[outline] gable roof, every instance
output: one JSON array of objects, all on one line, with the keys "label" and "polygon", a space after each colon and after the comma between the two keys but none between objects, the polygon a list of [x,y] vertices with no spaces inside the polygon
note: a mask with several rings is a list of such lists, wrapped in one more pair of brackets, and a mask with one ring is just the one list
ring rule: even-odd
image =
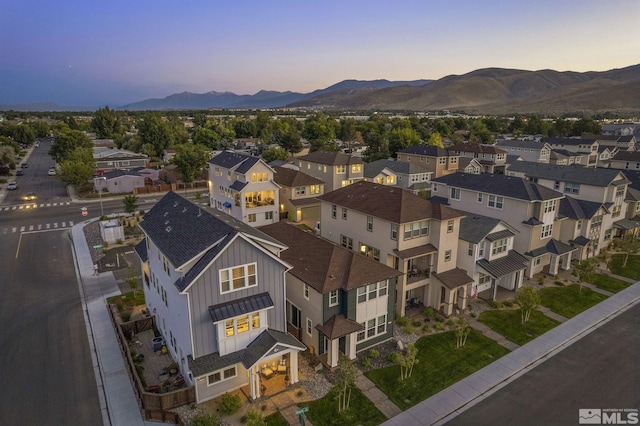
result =
[{"label": "gable roof", "polygon": [[[194,204],[172,191],[164,196],[160,201],[145,214],[144,219],[139,225],[145,233],[174,267],[178,268],[198,256],[202,255],[207,251],[209,261],[230,241],[234,237],[240,233],[254,240],[261,240],[283,247],[280,242],[224,213]],[[195,265],[187,275],[196,269]]]},{"label": "gable roof", "polygon": [[439,220],[445,220],[464,216],[460,212],[439,203],[430,201],[413,194],[409,191],[396,187],[380,185],[371,182],[360,181],[317,197],[321,200],[338,205],[395,223],[400,224],[431,218]]},{"label": "gable roof", "polygon": [[569,165],[565,166],[553,164],[521,161],[515,163],[510,166],[509,170],[523,173],[530,178],[540,178],[598,186],[607,186],[616,180],[621,179],[622,170],[607,168],[601,168],[587,167],[579,165]]},{"label": "gable roof", "polygon": [[414,155],[420,155],[432,157],[446,157],[450,156],[450,150],[426,144],[417,144],[399,151],[399,153]]},{"label": "gable roof", "polygon": [[596,142],[596,139],[571,138],[551,137],[546,139],[543,141],[551,145],[566,145],[571,146],[586,145],[590,145]]},{"label": "gable roof", "polygon": [[549,145],[544,142],[540,142],[533,140],[500,140],[496,141],[495,145],[499,147],[509,147],[522,148],[536,150],[540,150],[545,147],[549,148]]},{"label": "gable roof", "polygon": [[363,164],[364,162],[361,158],[345,154],[341,152],[327,151],[315,151],[303,156],[297,157],[300,160],[316,163],[331,165]]},{"label": "gable roof", "polygon": [[605,207],[602,203],[580,200],[567,195],[565,198],[560,201],[559,214],[566,217],[577,220],[584,219],[591,219],[598,212],[600,208]]},{"label": "gable roof", "polygon": [[252,156],[250,155],[228,150],[230,151],[224,151],[210,159],[207,163],[217,166],[223,167],[227,169],[235,169],[236,172],[241,173],[245,173],[258,162],[263,161],[258,157]]},{"label": "gable roof", "polygon": [[280,253],[280,258],[294,267],[288,272],[309,285],[322,294],[339,289],[349,290],[379,281],[403,275],[402,273],[379,262],[303,230],[296,226],[281,222],[260,227],[261,231],[279,240],[289,248]]},{"label": "gable roof", "polygon": [[640,162],[640,151],[618,151],[610,160],[625,161],[636,162]]},{"label": "gable roof", "polygon": [[452,187],[457,187],[501,196],[529,201],[542,201],[559,198],[563,198],[563,194],[533,182],[518,177],[499,174],[491,174],[485,173],[478,175],[457,172],[434,179],[432,182],[437,183],[442,183]]},{"label": "gable roof", "polygon": [[482,241],[496,226],[502,222],[501,220],[489,217],[471,213],[469,213],[460,221],[459,235],[459,239],[476,244]]},{"label": "gable roof", "polygon": [[408,162],[398,161],[390,159],[380,159],[370,163],[366,163],[364,167],[366,177],[376,177],[385,167],[396,173],[408,175],[411,174],[424,173],[428,173],[429,171],[426,167],[418,164]]},{"label": "gable roof", "polygon": [[463,142],[449,147],[449,151],[456,151],[477,153],[490,154],[506,154],[506,151],[500,148],[493,145],[489,145],[474,143],[466,143]]},{"label": "gable roof", "polygon": [[126,176],[141,177],[141,175],[138,171],[132,170],[113,169],[115,170],[113,170],[102,174],[102,177],[104,177],[108,179],[112,179],[121,177]]},{"label": "gable roof", "polygon": [[340,314],[331,317],[322,325],[318,324],[315,328],[323,334],[329,339],[332,340],[363,330],[364,326],[352,320],[347,319],[344,315]]},{"label": "gable roof", "polygon": [[288,187],[307,186],[325,184],[322,180],[316,178],[300,171],[289,168],[276,166],[274,168],[274,181],[279,185]]}]

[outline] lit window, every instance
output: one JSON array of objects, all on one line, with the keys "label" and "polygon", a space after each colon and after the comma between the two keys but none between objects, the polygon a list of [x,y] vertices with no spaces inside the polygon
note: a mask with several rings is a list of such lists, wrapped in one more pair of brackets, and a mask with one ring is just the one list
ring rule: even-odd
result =
[{"label": "lit window", "polygon": [[319,194],[320,192],[320,185],[310,185],[310,194]]},{"label": "lit window", "polygon": [[256,214],[254,213],[248,215],[248,222],[251,223],[256,222],[257,218]]},{"label": "lit window", "polygon": [[237,332],[238,334],[243,333],[249,331],[249,318],[248,316],[244,316],[237,319]]},{"label": "lit window", "polygon": [[232,268],[223,269],[219,271],[221,293],[223,294],[232,291],[234,291],[249,287],[257,286],[256,271],[256,263],[253,263]]},{"label": "lit window", "polygon": [[354,173],[360,173],[362,170],[362,164],[353,164],[351,167],[351,172]]},{"label": "lit window", "polygon": [[342,174],[346,173],[346,166],[344,165],[340,165],[336,166],[336,173],[338,174]]},{"label": "lit window", "polygon": [[253,313],[252,316],[252,328],[255,329],[260,328],[260,314],[258,313]]}]

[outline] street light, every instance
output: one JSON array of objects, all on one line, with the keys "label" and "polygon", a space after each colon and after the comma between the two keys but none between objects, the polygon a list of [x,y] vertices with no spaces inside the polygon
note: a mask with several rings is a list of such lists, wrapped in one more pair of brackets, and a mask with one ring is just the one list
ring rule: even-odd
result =
[{"label": "street light", "polygon": [[[102,199],[101,195],[102,191],[102,187],[98,188],[97,182],[96,184],[96,187],[98,190],[100,202],[101,212],[101,217],[105,216],[104,215],[104,213]],[[104,181],[106,185],[106,177],[96,177],[95,180],[96,182],[99,181]]]}]

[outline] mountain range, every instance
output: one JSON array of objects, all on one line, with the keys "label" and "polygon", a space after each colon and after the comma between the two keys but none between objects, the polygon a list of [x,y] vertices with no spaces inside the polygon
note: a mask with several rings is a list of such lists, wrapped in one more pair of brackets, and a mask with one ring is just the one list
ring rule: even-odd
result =
[{"label": "mountain range", "polygon": [[[480,69],[461,75],[450,75],[437,80],[392,81],[384,80],[345,80],[326,88],[307,93],[268,91],[262,90],[253,95],[239,95],[230,92],[180,93],[161,98],[148,99],[118,107],[119,110],[234,109],[289,108],[362,111],[366,110],[411,111],[463,111],[468,113],[497,115],[538,113],[546,115],[611,113],[629,117],[640,112],[640,65],[600,72],[582,72],[545,70],[533,71],[497,68]],[[31,104],[27,105],[0,105],[0,110],[22,110],[43,111],[82,110],[78,108],[60,107],[54,104]]]}]

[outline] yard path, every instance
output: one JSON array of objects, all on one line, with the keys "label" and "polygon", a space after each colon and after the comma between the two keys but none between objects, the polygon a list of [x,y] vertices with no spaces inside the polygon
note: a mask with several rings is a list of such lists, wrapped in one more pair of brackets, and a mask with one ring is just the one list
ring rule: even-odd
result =
[{"label": "yard path", "polygon": [[504,337],[504,336],[496,332],[484,324],[473,318],[469,322],[472,327],[480,332],[487,337],[497,342],[497,343],[511,351],[513,351],[520,347],[520,346]]},{"label": "yard path", "polygon": [[548,308],[544,306],[540,306],[539,308],[538,306],[538,311],[539,311],[548,317],[549,317],[561,323],[562,323],[568,320],[569,319],[552,311]]},{"label": "yard path", "polygon": [[[300,425],[299,415],[296,414],[296,412],[299,408],[292,398],[288,392],[283,392],[271,398],[271,400],[288,423],[290,425]],[[309,425],[312,426],[311,422],[305,416],[305,425]]]},{"label": "yard path", "polygon": [[379,389],[375,385],[370,379],[363,375],[361,371],[358,371],[358,375],[355,382],[356,385],[363,393],[388,419],[392,418],[402,413],[402,410],[389,400],[387,396]]}]

